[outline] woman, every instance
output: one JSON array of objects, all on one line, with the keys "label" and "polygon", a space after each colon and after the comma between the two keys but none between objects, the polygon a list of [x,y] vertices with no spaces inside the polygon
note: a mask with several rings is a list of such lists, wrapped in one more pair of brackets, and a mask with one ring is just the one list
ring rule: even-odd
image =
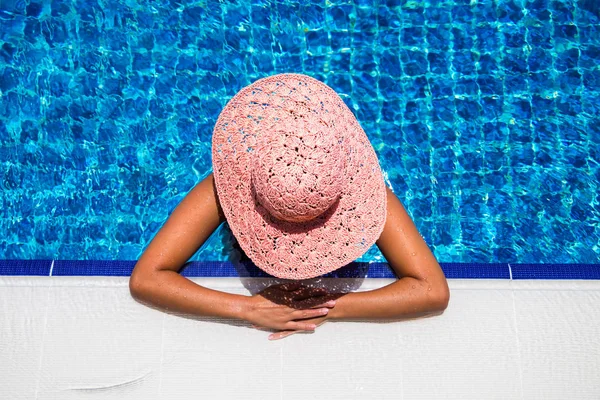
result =
[{"label": "woman", "polygon": [[[307,76],[296,74],[281,74],[258,80],[239,92],[223,109],[213,132],[213,172],[191,190],[173,212],[146,249],[137,263],[130,279],[131,295],[140,301],[180,313],[240,319],[250,322],[256,327],[276,330],[268,339],[279,339],[300,331],[313,331],[326,320],[353,319],[397,319],[439,314],[446,308],[449,300],[449,289],[442,270],[397,197],[385,184],[375,152],[355,117],[337,94],[325,84]],[[224,220],[228,223],[241,248],[255,264],[269,274],[295,282],[325,274],[341,267],[361,256],[375,243],[400,279],[390,285],[371,291],[349,293],[309,308],[273,302],[264,293],[248,296],[226,293],[202,287],[183,277],[177,272]],[[293,299],[299,285],[283,287]],[[306,292],[318,301],[323,292]]]}]

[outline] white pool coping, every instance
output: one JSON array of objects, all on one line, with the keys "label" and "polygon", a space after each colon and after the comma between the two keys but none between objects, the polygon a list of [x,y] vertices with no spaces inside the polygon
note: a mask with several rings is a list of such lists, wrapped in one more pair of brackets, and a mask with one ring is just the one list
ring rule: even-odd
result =
[{"label": "white pool coping", "polygon": [[[297,334],[280,341],[267,341],[267,332],[255,330],[242,322],[177,316],[147,307],[133,300],[129,294],[127,277],[56,277],[0,276],[0,399],[196,399],[200,398],[287,399],[303,398],[332,399],[599,399],[600,392],[600,280],[449,280],[451,299],[447,310],[440,316],[387,323],[359,322],[326,323],[313,334]],[[234,293],[247,293],[248,284],[262,284],[257,277],[243,283],[239,278],[190,278],[201,285]],[[373,289],[391,283],[392,279],[365,279],[358,290]]]}]

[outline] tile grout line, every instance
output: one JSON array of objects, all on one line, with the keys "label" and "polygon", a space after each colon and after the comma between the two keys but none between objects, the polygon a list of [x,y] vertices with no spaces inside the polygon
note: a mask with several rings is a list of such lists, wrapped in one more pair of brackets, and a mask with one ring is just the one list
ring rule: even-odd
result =
[{"label": "tile grout line", "polygon": [[[399,356],[400,360],[400,398],[401,400],[405,400],[404,382],[405,366],[403,359],[405,358]],[[401,342],[403,338],[403,337],[401,333],[402,332],[400,326],[399,326],[395,329],[397,329],[398,337]]]},{"label": "tile grout line", "polygon": [[284,399],[283,374],[284,373],[283,368],[283,352],[284,342],[280,347],[280,399],[282,400]]},{"label": "tile grout line", "polygon": [[34,399],[36,400],[38,399],[39,389],[41,378],[41,373],[43,361],[45,339],[47,331],[48,312],[51,292],[52,288],[48,287],[47,289],[48,291],[46,303],[46,308],[44,318],[44,328],[41,341],[40,357],[37,376],[37,380]]},{"label": "tile grout line", "polygon": [[159,377],[158,398],[159,399],[161,399],[161,394],[163,377],[164,369],[163,371],[164,355],[164,334],[166,321],[166,314],[163,314],[162,324],[161,337],[161,358],[159,370],[160,372]]},{"label": "tile grout line", "polygon": [[519,332],[517,322],[516,312],[515,295],[514,288],[511,292],[512,296],[513,310],[513,319],[515,326],[517,353],[519,369],[520,387],[521,399],[524,399],[523,384],[523,370],[521,354],[521,349],[519,336]]}]

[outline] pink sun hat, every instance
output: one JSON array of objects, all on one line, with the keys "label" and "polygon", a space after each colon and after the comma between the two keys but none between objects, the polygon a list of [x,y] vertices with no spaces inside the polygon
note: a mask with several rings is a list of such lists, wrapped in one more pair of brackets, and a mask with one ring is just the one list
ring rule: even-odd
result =
[{"label": "pink sun hat", "polygon": [[219,200],[228,223],[240,246],[256,266],[275,277],[298,280],[316,277],[338,269],[363,255],[380,237],[386,220],[387,196],[382,172],[375,152],[367,136],[350,110],[335,91],[325,84],[309,76],[298,74],[280,74],[258,80],[238,92],[223,109],[215,125],[212,141],[212,159],[214,179]]}]

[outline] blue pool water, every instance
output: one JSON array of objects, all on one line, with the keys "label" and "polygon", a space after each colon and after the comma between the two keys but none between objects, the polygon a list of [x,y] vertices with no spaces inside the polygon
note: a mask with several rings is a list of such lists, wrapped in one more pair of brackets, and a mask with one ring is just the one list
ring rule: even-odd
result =
[{"label": "blue pool water", "polygon": [[[223,2],[47,1],[0,0],[0,233],[0,259],[136,260],[179,201],[211,170],[211,131],[221,109],[238,90],[259,78],[281,72],[303,72],[334,87],[353,111],[370,138],[389,181],[440,262],[600,263],[600,18],[592,2],[558,1],[401,1]],[[229,259],[232,237],[224,225],[192,259],[218,261]],[[360,261],[384,261],[375,245]]]}]

